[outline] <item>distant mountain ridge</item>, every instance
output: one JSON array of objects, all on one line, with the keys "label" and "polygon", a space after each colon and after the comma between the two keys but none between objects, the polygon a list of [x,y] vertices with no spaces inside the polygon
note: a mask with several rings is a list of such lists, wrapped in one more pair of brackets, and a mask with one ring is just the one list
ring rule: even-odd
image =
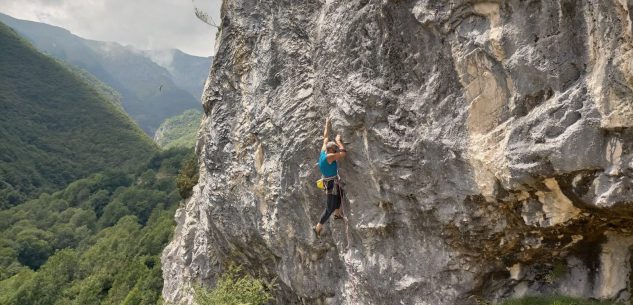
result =
[{"label": "distant mountain ridge", "polygon": [[148,50],[142,51],[145,55],[157,64],[163,67],[169,71],[175,84],[189,92],[197,99],[201,97],[203,88],[209,73],[212,58],[208,57],[199,57],[190,55],[176,49],[169,49],[165,50]]},{"label": "distant mountain ridge", "polygon": [[41,23],[16,19],[0,13],[0,20],[8,25],[27,38],[36,47],[54,57],[84,69],[120,93],[123,107],[145,132],[152,136],[165,119],[180,114],[188,109],[200,109],[199,101],[212,59],[190,55],[177,50],[160,50],[142,51],[113,42],[104,42],[85,39],[77,36],[65,29]]},{"label": "distant mountain ridge", "polygon": [[39,52],[12,29],[0,22],[0,102],[0,209],[14,206],[41,193],[57,190],[70,182],[93,173],[114,167],[124,168],[135,166],[157,150],[155,145],[120,107],[117,97],[110,89],[90,76]]}]

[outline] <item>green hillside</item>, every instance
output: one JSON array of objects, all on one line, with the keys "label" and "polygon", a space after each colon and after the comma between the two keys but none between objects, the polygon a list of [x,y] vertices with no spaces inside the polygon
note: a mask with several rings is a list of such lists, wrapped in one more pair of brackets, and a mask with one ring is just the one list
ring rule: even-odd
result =
[{"label": "green hillside", "polygon": [[156,148],[152,142],[121,109],[104,87],[97,88],[90,84],[96,82],[38,52],[10,28],[0,22],[0,103],[0,210],[15,205],[42,192],[56,190],[77,179],[99,170],[115,166],[130,167],[147,158]]},{"label": "green hillside", "polygon": [[165,148],[180,147],[191,148],[195,145],[197,133],[201,120],[202,112],[194,109],[190,109],[179,115],[165,120],[156,133],[154,139],[159,146]]},{"label": "green hillside", "polygon": [[[174,51],[163,54],[144,52],[117,43],[96,41],[81,38],[62,28],[41,23],[16,19],[0,13],[0,22],[4,22],[26,38],[38,49],[60,60],[85,70],[120,93],[122,104],[125,110],[142,129],[152,136],[161,123],[168,118],[181,113],[187,109],[198,107],[204,81],[208,75],[211,59],[198,57]],[[162,58],[161,65],[156,63],[157,58]]]}]

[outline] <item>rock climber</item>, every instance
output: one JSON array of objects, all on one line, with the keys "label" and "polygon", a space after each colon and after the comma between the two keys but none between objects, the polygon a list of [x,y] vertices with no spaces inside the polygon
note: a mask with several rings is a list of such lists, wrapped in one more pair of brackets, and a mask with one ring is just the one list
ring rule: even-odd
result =
[{"label": "rock climber", "polygon": [[340,182],[338,174],[338,165],[336,161],[346,157],[346,151],[340,135],[336,136],[335,141],[329,141],[329,137],[330,119],[327,117],[323,135],[323,142],[318,163],[325,188],[327,200],[327,205],[319,221],[313,229],[318,238],[319,237],[325,223],[334,212],[334,219],[343,219],[340,209],[343,189],[340,186]]}]

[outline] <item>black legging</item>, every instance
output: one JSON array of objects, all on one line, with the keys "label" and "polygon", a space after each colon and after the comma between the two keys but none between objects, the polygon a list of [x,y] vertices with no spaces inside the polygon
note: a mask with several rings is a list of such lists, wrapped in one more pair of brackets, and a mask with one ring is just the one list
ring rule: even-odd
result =
[{"label": "black legging", "polygon": [[337,195],[329,194],[327,196],[327,204],[326,208],[322,214],[319,222],[321,225],[325,224],[331,215],[335,210],[340,208],[341,204],[342,190],[336,182],[332,181],[328,181],[327,184],[328,194],[334,187],[338,188],[336,192],[332,192]]}]

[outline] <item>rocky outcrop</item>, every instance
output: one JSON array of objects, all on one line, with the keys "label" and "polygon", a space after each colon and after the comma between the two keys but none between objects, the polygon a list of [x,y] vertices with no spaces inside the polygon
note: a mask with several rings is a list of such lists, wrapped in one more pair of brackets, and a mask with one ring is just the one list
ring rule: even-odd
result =
[{"label": "rocky outcrop", "polygon": [[[276,304],[472,304],[528,294],[559,293],[575,296],[629,300],[631,282],[633,139],[633,3],[629,0],[583,1],[416,1],[324,0],[280,1],[224,0],[219,47],[203,99],[205,114],[197,145],[202,170],[192,198],[178,210],[176,235],[163,254],[164,298],[170,302],[191,303],[191,284],[213,285],[217,275],[228,263],[240,263],[256,276],[277,281]],[[319,175],[315,165],[325,116],[333,118],[333,127],[348,143],[348,158],[340,165],[349,199],[344,205],[347,221],[331,221],[320,240],[310,231],[323,207],[323,196],[313,185]]]}]

